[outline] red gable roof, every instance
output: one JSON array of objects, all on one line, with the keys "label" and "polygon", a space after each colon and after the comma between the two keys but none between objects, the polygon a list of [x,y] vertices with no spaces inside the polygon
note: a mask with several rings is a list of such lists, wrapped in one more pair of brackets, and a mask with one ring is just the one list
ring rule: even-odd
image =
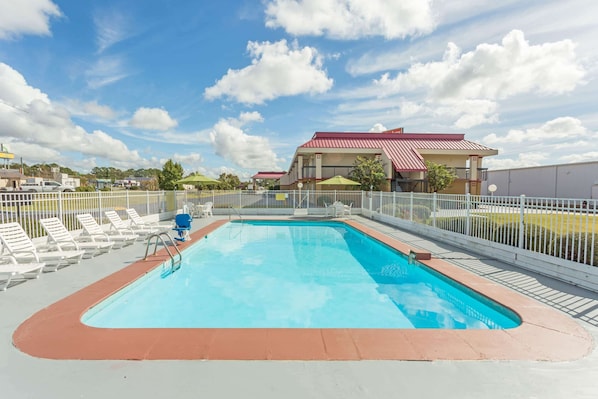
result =
[{"label": "red gable roof", "polygon": [[467,150],[474,154],[483,151],[496,151],[490,148],[464,139],[464,134],[435,134],[413,133],[364,133],[316,132],[311,140],[300,146],[300,148],[322,148],[357,149],[361,148],[370,149],[378,149],[390,159],[396,171],[425,171],[426,169],[423,159],[418,150]]},{"label": "red gable roof", "polygon": [[258,172],[256,175],[252,176],[252,179],[275,179],[275,180],[279,179],[287,173],[285,172]]}]

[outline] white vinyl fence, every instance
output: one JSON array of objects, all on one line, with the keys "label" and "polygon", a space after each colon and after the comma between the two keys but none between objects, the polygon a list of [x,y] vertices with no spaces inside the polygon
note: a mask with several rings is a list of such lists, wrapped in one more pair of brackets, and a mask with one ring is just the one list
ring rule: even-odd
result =
[{"label": "white vinyl fence", "polygon": [[365,193],[369,208],[361,210],[363,215],[427,237],[434,240],[446,242],[475,252],[481,255],[501,260],[511,264],[590,289],[598,292],[598,239],[597,200],[513,197],[495,196],[451,195],[415,193],[377,193]]},{"label": "white vinyl fence", "polygon": [[38,222],[40,218],[58,216],[70,230],[79,230],[76,215],[80,213],[91,213],[99,223],[105,222],[103,211],[115,210],[126,219],[125,208],[135,208],[141,216],[155,215],[158,220],[171,219],[185,204],[213,202],[213,214],[240,217],[246,215],[292,215],[299,207],[311,216],[324,216],[325,206],[337,201],[352,206],[352,214],[360,214],[438,239],[461,244],[467,247],[497,250],[506,257],[513,255],[516,264],[522,262],[523,257],[535,255],[550,259],[590,266],[594,269],[598,264],[598,242],[597,200],[486,196],[388,192],[290,190],[286,191],[148,191],[127,190],[107,192],[41,193],[0,193],[0,223],[18,221],[32,238],[46,235]]}]

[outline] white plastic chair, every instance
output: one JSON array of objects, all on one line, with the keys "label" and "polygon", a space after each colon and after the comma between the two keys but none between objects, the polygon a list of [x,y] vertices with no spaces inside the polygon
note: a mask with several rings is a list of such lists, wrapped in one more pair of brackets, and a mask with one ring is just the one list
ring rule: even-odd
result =
[{"label": "white plastic chair", "polygon": [[203,204],[201,212],[201,217],[208,217],[213,216],[212,209],[213,203],[211,202],[205,202],[207,203]]}]

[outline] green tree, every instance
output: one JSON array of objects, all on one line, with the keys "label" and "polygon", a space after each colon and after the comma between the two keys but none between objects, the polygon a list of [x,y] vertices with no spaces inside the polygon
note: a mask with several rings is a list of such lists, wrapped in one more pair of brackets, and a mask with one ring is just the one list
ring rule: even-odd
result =
[{"label": "green tree", "polygon": [[441,191],[445,189],[451,185],[455,180],[457,176],[454,170],[444,165],[437,164],[426,160],[428,188],[435,192]]},{"label": "green tree", "polygon": [[174,181],[180,180],[183,176],[183,167],[178,163],[173,162],[172,160],[168,160],[164,165],[163,168],[158,177],[158,185],[161,190],[172,190],[176,189],[177,185]]},{"label": "green tree", "polygon": [[124,179],[127,175],[122,170],[112,167],[94,167],[91,172],[96,178],[103,179],[111,179],[112,181]]},{"label": "green tree", "polygon": [[221,173],[218,179],[221,183],[220,185],[220,189],[225,190],[231,190],[235,189],[240,186],[240,180],[238,176],[231,174]]},{"label": "green tree", "polygon": [[360,183],[362,190],[380,190],[382,183],[386,180],[386,175],[382,161],[374,158],[370,158],[363,156],[357,156],[352,170],[349,174],[350,178]]}]

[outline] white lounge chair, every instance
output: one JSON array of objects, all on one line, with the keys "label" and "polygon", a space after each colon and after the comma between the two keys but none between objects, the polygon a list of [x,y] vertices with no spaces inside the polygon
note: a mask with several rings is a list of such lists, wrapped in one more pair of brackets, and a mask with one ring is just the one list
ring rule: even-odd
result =
[{"label": "white lounge chair", "polygon": [[18,263],[46,263],[44,270],[51,271],[56,271],[60,267],[68,264],[79,263],[84,253],[82,250],[70,250],[66,251],[58,250],[49,250],[48,247],[36,247],[33,242],[18,222],[10,222],[12,223],[0,224],[0,238],[3,248],[3,255],[11,256]]},{"label": "white lounge chair", "polygon": [[76,216],[83,229],[82,235],[89,236],[92,241],[105,241],[114,243],[114,248],[120,248],[134,243],[139,237],[137,234],[108,234],[96,221],[90,213],[86,213],[84,214],[79,214]]},{"label": "white lounge chair", "polygon": [[44,268],[45,263],[19,263],[12,257],[0,257],[0,290],[5,291],[13,279],[38,279]]},{"label": "white lounge chair", "polygon": [[103,241],[93,241],[87,236],[73,236],[64,225],[57,217],[40,219],[40,223],[47,233],[47,246],[55,246],[61,250],[67,250],[72,249],[85,251],[84,258],[90,258],[100,254],[109,252],[112,248],[114,244],[113,242]]},{"label": "white lounge chair", "polygon": [[142,238],[157,231],[156,230],[148,229],[133,229],[119,216],[117,212],[112,210],[109,210],[104,212],[110,223],[110,229],[109,234],[116,234],[133,235],[135,234]]},{"label": "white lounge chair", "polygon": [[125,209],[130,221],[130,226],[135,232],[135,229],[151,229],[157,231],[155,232],[168,231],[174,227],[174,223],[168,223],[148,222],[144,221],[138,213],[135,208]]}]

